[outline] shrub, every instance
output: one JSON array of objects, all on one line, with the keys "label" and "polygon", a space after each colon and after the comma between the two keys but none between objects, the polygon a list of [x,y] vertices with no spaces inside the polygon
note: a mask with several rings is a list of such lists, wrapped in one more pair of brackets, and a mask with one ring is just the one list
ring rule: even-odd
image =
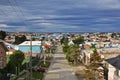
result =
[{"label": "shrub", "polygon": [[64,53],[68,52],[69,46],[67,44],[63,46],[63,51]]},{"label": "shrub", "polygon": [[66,59],[70,62],[72,59],[71,58],[71,54],[67,53],[66,55]]},{"label": "shrub", "polygon": [[39,65],[39,66],[47,68],[50,66],[50,62],[46,61],[46,64],[44,64],[44,61],[41,61]]},{"label": "shrub", "polygon": [[37,72],[33,72],[32,75],[35,80],[40,79],[38,80],[42,80],[44,76],[43,73]]}]

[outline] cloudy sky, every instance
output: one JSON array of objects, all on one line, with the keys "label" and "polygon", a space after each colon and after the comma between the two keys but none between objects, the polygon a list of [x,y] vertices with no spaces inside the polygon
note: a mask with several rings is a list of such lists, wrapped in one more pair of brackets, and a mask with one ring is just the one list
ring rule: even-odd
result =
[{"label": "cloudy sky", "polygon": [[58,32],[119,32],[120,30],[120,0],[0,0],[0,30],[15,32]]}]

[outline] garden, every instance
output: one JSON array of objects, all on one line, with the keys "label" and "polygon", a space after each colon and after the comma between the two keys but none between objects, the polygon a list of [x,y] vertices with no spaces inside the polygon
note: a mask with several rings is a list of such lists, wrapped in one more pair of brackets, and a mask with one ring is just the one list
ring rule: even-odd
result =
[{"label": "garden", "polygon": [[48,68],[49,68],[52,57],[52,56],[55,52],[56,48],[54,45],[51,49],[51,52],[47,52],[45,53],[46,57],[45,56],[45,60],[44,62],[44,58],[40,58],[42,59],[36,57],[32,57],[32,68],[30,68],[30,62],[29,64],[30,60],[30,57],[25,57],[23,53],[24,52],[18,51],[14,52],[14,54],[8,55],[7,56],[7,66],[3,69],[0,70],[0,80],[16,80],[20,78],[25,78],[23,79],[28,80],[29,78],[30,69],[32,69],[32,77],[34,80],[38,79],[42,80],[44,77],[44,75]]}]

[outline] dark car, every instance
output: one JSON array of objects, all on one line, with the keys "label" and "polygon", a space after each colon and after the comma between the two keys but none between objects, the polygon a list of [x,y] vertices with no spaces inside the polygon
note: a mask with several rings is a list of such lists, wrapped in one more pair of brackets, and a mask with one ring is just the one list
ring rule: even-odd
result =
[{"label": "dark car", "polygon": [[[46,70],[44,68],[38,67],[32,67],[32,71],[44,73]],[[30,71],[30,68],[27,70]]]}]

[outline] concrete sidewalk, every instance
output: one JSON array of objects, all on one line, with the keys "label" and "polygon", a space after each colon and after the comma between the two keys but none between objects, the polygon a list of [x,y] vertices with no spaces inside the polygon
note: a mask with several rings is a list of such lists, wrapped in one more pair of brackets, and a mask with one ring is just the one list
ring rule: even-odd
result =
[{"label": "concrete sidewalk", "polygon": [[58,46],[56,54],[54,54],[53,61],[52,59],[51,65],[48,70],[48,71],[45,76],[44,80],[77,80],[77,77],[74,75],[72,67],[70,66],[65,58],[65,56],[62,51],[62,47],[60,46]]}]

